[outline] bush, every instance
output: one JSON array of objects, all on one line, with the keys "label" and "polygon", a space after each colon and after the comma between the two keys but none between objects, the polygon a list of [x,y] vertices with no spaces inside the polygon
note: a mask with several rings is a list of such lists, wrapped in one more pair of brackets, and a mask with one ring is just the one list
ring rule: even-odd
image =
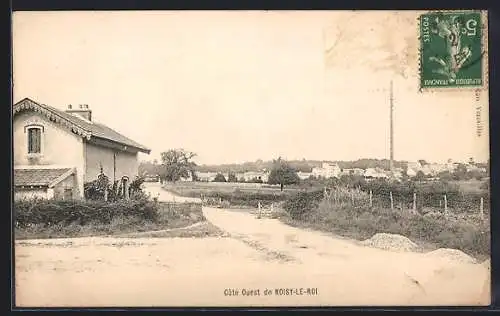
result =
[{"label": "bush", "polygon": [[458,249],[474,255],[485,255],[490,253],[490,230],[488,224],[483,222],[473,222],[469,219],[460,218],[451,213],[447,219],[442,213],[430,212],[425,215],[387,208],[369,208],[364,206],[354,207],[331,198],[322,200],[319,192],[312,192],[305,194],[300,194],[285,203],[285,208],[293,219],[299,219],[315,228],[359,239],[366,239],[377,233],[389,233],[403,235],[415,241],[421,241],[435,244],[441,247]]},{"label": "bush", "polygon": [[31,225],[65,225],[76,224],[80,225],[93,224],[109,224],[115,218],[121,217],[126,218],[133,218],[138,220],[153,221],[157,220],[159,213],[159,208],[158,203],[147,199],[129,200],[122,200],[114,202],[94,201],[83,201],[79,200],[65,201],[38,199],[22,200],[14,202],[15,221],[17,226],[21,228]]},{"label": "bush", "polygon": [[[98,176],[96,180],[88,182],[84,184],[84,194],[85,198],[89,200],[100,201],[104,201],[106,197],[106,190],[107,192],[107,201],[116,201],[124,198],[123,182],[118,180],[113,183],[110,182],[109,178],[105,175],[101,168],[101,172]],[[145,177],[141,177],[137,176],[130,184],[128,189],[129,197],[139,199],[144,198],[145,194],[142,189],[142,185],[145,181]]]},{"label": "bush", "polygon": [[284,202],[284,207],[285,211],[289,214],[292,219],[302,219],[308,216],[313,210],[317,208],[324,196],[323,191],[311,191],[299,192]]}]

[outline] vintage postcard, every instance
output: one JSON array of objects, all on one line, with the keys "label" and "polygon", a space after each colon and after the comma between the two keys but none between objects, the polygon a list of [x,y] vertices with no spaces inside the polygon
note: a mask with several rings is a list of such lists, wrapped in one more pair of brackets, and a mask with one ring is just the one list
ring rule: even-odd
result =
[{"label": "vintage postcard", "polygon": [[490,304],[490,186],[487,14],[481,11],[122,11],[37,12],[13,12],[13,162],[15,278],[15,307],[190,307],[355,306],[484,306]]}]

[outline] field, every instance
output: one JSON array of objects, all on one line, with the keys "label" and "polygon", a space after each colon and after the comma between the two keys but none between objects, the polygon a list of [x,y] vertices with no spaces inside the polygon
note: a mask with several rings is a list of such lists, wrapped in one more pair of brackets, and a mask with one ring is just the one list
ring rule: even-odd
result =
[{"label": "field", "polygon": [[259,202],[264,205],[276,202],[281,202],[295,193],[302,191],[296,187],[285,187],[285,191],[280,191],[280,187],[266,184],[248,183],[231,183],[201,182],[179,182],[177,183],[168,183],[163,185],[164,189],[176,195],[185,197],[209,199],[215,203],[222,202],[226,202],[226,205],[235,208],[253,208],[257,207]]},{"label": "field", "polygon": [[[201,197],[197,192],[204,193],[214,191],[225,193],[229,193],[238,190],[250,193],[280,193],[280,185],[275,185],[256,183],[224,182],[187,182],[166,183],[163,185],[168,191],[175,190],[192,196],[190,197]],[[296,187],[290,186],[292,187],[285,187],[285,191],[295,191],[300,190]]]}]

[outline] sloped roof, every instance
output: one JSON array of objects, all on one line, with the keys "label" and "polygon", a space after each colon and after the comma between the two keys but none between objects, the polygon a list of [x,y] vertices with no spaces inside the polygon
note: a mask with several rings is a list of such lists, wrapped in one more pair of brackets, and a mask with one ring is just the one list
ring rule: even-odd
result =
[{"label": "sloped roof", "polygon": [[46,115],[49,119],[53,121],[65,123],[77,134],[88,139],[93,137],[105,139],[126,146],[135,148],[139,151],[149,154],[151,150],[143,145],[138,143],[110,128],[105,125],[93,121],[89,122],[75,115],[70,114],[48,105],[38,103],[28,98],[25,98],[14,105],[14,114],[24,109],[32,109]]},{"label": "sloped roof", "polygon": [[28,169],[14,169],[14,186],[39,186],[48,187],[54,184],[58,179],[65,180],[60,177],[63,177],[66,173],[67,175],[65,178],[71,174],[72,168],[66,168],[44,169],[37,169],[32,168]]}]

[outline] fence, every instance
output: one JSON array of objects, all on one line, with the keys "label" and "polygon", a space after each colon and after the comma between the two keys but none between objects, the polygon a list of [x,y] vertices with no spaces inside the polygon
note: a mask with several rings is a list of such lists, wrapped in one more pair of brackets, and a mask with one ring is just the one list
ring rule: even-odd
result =
[{"label": "fence", "polygon": [[219,197],[208,197],[202,194],[201,193],[200,198],[202,205],[210,206],[220,208],[228,208],[230,205],[229,201],[226,201]]},{"label": "fence", "polygon": [[485,194],[461,194],[456,192],[446,193],[427,192],[423,193],[414,192],[409,194],[394,193],[390,190],[376,194],[371,189],[367,192],[361,189],[343,188],[336,188],[330,189],[324,188],[324,198],[327,200],[337,204],[345,204],[356,207],[385,208],[404,210],[421,213],[436,212],[441,212],[448,216],[450,213],[473,214],[477,214],[482,220],[489,212],[489,196]]},{"label": "fence", "polygon": [[272,203],[267,205],[263,205],[263,204],[259,202],[258,204],[258,208],[255,210],[250,211],[250,213],[255,215],[258,219],[265,218],[273,218],[277,213],[277,208],[275,204],[276,203]]}]

